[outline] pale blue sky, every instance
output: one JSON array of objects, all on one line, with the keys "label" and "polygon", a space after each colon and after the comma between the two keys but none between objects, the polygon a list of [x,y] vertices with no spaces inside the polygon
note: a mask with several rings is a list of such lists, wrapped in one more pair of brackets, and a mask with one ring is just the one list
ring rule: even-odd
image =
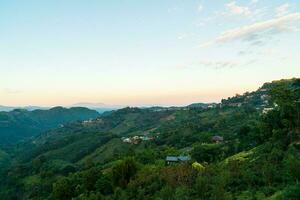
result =
[{"label": "pale blue sky", "polygon": [[0,105],[67,105],[79,102],[102,102],[107,104],[130,105],[181,105],[197,102],[206,102],[219,101],[223,98],[236,94],[257,89],[262,83],[276,79],[296,77],[300,77],[300,31],[300,0],[254,0],[250,1],[204,0],[121,0],[104,1],[98,0],[49,0],[45,1],[35,0],[0,0]]}]

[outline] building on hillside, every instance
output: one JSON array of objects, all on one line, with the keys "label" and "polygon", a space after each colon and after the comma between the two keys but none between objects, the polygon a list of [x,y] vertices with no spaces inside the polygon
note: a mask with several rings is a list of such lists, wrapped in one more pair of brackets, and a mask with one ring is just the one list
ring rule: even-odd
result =
[{"label": "building on hillside", "polygon": [[85,125],[93,123],[93,119],[88,119],[90,120],[85,120],[82,122],[84,126]]},{"label": "building on hillside", "polygon": [[241,107],[242,105],[242,103],[230,103],[227,105],[234,107]]},{"label": "building on hillside", "polygon": [[127,138],[123,137],[122,140],[124,143],[132,143],[131,139],[129,138]]},{"label": "building on hillside", "polygon": [[139,136],[136,136],[132,137],[132,143],[134,144],[138,144],[142,141],[140,137]]},{"label": "building on hillside", "polygon": [[169,165],[179,163],[187,162],[191,160],[191,157],[189,156],[167,156],[166,159],[166,163]]},{"label": "building on hillside", "polygon": [[167,156],[166,159],[167,164],[175,163],[178,162],[178,157],[176,156]]},{"label": "building on hillside", "polygon": [[266,94],[264,94],[259,97],[263,100],[269,99],[268,98],[270,97]]},{"label": "building on hillside", "polygon": [[140,139],[143,141],[147,141],[155,139],[153,137],[145,136],[140,136]]},{"label": "building on hillside", "polygon": [[210,139],[215,143],[220,143],[224,141],[224,138],[221,136],[215,135],[217,136],[214,136]]},{"label": "building on hillside", "polygon": [[125,143],[134,144],[138,144],[142,142],[143,141],[150,141],[155,139],[154,137],[144,136],[135,136],[131,137],[122,137],[121,140]]},{"label": "building on hillside", "polygon": [[268,91],[267,90],[266,88],[261,88],[257,91],[264,92]]},{"label": "building on hillside", "polygon": [[212,103],[208,105],[207,108],[216,108],[217,106],[217,104],[216,103]]},{"label": "building on hillside", "polygon": [[178,156],[178,160],[182,162],[187,162],[191,160],[191,157],[189,156]]},{"label": "building on hillside", "polygon": [[266,114],[270,111],[274,109],[275,108],[264,108],[262,112],[264,113],[262,114]]}]

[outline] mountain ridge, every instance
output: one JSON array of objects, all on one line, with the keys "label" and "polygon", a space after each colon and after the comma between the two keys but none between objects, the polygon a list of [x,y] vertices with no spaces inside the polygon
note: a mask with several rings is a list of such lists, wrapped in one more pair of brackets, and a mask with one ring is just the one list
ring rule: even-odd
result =
[{"label": "mountain ridge", "polygon": [[[163,108],[161,107],[145,108],[128,107],[106,113],[94,119],[68,123],[61,127],[49,130],[11,148],[3,149],[2,154],[4,159],[10,159],[10,167],[4,166],[2,170],[3,179],[0,183],[0,195],[8,198],[37,200],[41,199],[58,200],[73,199],[84,200],[103,199],[107,200],[118,199],[135,199],[139,200],[148,199],[229,199],[276,199],[298,199],[299,195],[300,143],[299,123],[300,105],[300,79],[283,80],[266,85],[253,92],[248,92],[225,99],[220,103],[210,107],[206,106],[178,107]],[[183,162],[179,161],[165,161],[169,156],[184,156],[189,159]],[[218,137],[218,141],[213,140]]]},{"label": "mountain ridge", "polygon": [[11,111],[7,112],[0,112],[0,132],[1,144],[10,143],[15,143],[15,142],[28,139],[33,136],[53,128],[57,128],[63,124],[73,122],[79,120],[85,120],[98,117],[100,114],[96,111],[81,107],[73,108],[54,107],[48,110],[41,110],[39,109],[31,111],[22,109],[15,109]]}]

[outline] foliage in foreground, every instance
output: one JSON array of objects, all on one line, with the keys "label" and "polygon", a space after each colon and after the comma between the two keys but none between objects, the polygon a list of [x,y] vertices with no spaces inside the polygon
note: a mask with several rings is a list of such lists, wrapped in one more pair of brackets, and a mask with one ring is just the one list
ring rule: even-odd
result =
[{"label": "foliage in foreground", "polygon": [[[29,146],[32,150],[29,158],[17,155],[15,162],[5,174],[5,179],[0,186],[0,195],[5,199],[58,199],[95,200],[102,199],[111,200],[115,199],[156,200],[187,200],[191,199],[216,200],[220,199],[253,200],[267,199],[271,200],[288,199],[299,199],[300,182],[300,80],[275,82],[270,89],[269,100],[274,109],[265,114],[256,110],[258,99],[239,107],[226,106],[225,100],[223,108],[178,110],[174,111],[151,112],[143,110],[122,110],[100,120],[94,125],[81,127],[77,124],[54,133],[36,140],[41,146]],[[142,142],[138,145],[123,144],[120,140],[119,136],[129,136],[140,131],[146,131],[157,136],[155,141]],[[190,162],[168,165],[163,161],[166,155],[190,154],[193,158]],[[225,141],[220,143],[213,143],[210,138],[217,133],[225,137]],[[242,96],[238,96],[228,100],[228,104],[242,100],[249,99]]]}]

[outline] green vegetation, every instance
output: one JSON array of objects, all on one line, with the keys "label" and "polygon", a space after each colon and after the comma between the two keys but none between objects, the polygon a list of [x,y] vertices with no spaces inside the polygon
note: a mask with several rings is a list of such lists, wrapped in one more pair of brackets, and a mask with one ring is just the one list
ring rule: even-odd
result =
[{"label": "green vegetation", "polygon": [[57,128],[61,125],[79,120],[86,120],[95,118],[100,115],[95,111],[84,108],[77,107],[68,109],[61,107],[56,107],[49,110],[39,110],[29,111],[20,109],[16,109],[12,111],[8,112],[0,112],[0,144],[10,144],[18,142],[28,139],[50,129]]},{"label": "green vegetation", "polygon": [[[299,199],[300,195],[300,79],[289,79],[265,84],[257,91],[236,96],[222,101],[222,104],[211,106],[192,106],[180,108],[127,108],[103,114],[94,120],[86,122],[74,122],[57,129],[50,130],[30,140],[0,151],[0,166],[2,157],[11,161],[8,166],[2,165],[0,187],[0,195],[1,199],[62,200],[103,200],[131,199],[138,200],[190,200],[194,199],[213,200],[260,200]],[[179,156],[186,155],[192,156],[191,160],[167,164],[165,160],[166,156]],[[135,136],[146,136],[152,140],[141,140],[135,143],[127,143],[122,139]],[[222,139],[214,140],[215,136]]]}]

